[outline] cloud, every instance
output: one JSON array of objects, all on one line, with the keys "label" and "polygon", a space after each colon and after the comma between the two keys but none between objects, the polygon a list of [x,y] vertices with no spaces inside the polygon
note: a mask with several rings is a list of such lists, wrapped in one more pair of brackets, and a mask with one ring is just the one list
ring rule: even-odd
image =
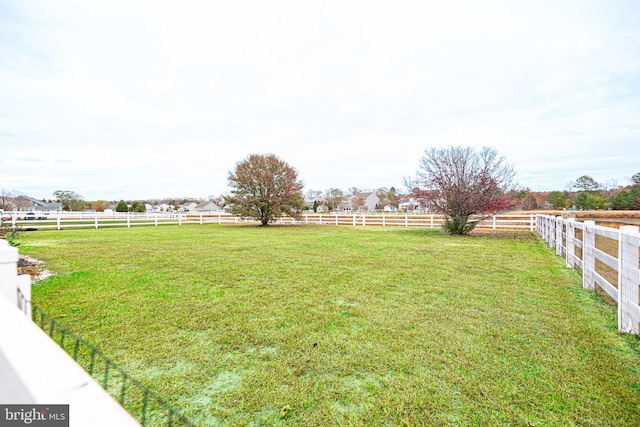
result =
[{"label": "cloud", "polygon": [[[147,198],[182,194],[202,197],[226,191],[226,172],[250,153],[275,153],[297,168],[309,188],[401,186],[403,177],[414,173],[423,150],[430,146],[464,145],[493,146],[515,164],[520,184],[536,190],[564,189],[566,182],[588,173],[600,180],[615,179],[622,183],[638,169],[640,96],[640,8],[634,1],[497,2],[335,2],[305,3],[289,1],[265,2],[134,2],[36,1],[0,4],[0,82],[0,144],[3,154],[0,184],[46,198],[56,189],[67,188],[91,198]],[[31,168],[21,167],[19,159],[33,159]]]}]

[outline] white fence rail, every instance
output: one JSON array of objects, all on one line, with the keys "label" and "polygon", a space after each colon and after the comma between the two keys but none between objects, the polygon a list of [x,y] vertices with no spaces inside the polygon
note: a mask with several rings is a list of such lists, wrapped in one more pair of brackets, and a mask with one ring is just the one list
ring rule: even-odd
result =
[{"label": "white fence rail", "polygon": [[[253,222],[224,212],[202,213],[118,213],[56,212],[48,214],[37,214],[29,217],[23,212],[4,213],[3,221],[6,227],[29,229],[53,229],[123,227],[129,227],[141,225],[149,225],[156,226],[170,224],[198,223],[202,225],[209,223],[230,223]],[[282,218],[276,222],[280,224],[306,224],[329,225],[427,227],[433,228],[441,227],[444,221],[444,216],[436,214],[426,214],[422,215],[358,213],[359,214],[303,214],[302,219]],[[504,214],[489,217],[479,222],[476,228],[487,230],[512,230],[535,231],[536,216],[532,214]]]},{"label": "white fence rail", "polygon": [[139,426],[138,422],[134,419],[86,372],[32,321],[29,310],[30,288],[30,276],[17,276],[18,249],[9,246],[5,240],[0,241],[0,402],[7,404],[33,405],[38,404],[70,404],[70,426]]},{"label": "white fence rail", "polygon": [[640,229],[636,226],[624,226],[619,229],[597,226],[594,221],[578,222],[574,219],[566,219],[543,215],[537,215],[537,231],[546,242],[555,249],[557,254],[565,257],[567,267],[582,269],[584,289],[595,290],[596,286],[605,291],[618,305],[618,328],[619,332],[639,333],[640,323],[640,302],[639,298],[640,280]]}]

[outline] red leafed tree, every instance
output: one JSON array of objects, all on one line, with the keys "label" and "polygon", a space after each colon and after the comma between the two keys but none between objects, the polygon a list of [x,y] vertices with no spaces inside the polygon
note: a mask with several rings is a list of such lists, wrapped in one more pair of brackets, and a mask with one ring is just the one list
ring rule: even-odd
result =
[{"label": "red leafed tree", "polygon": [[260,221],[264,226],[283,216],[300,217],[300,212],[304,209],[303,186],[302,182],[297,180],[297,171],[275,155],[271,154],[264,155],[256,154],[251,154],[244,160],[236,164],[235,172],[229,172],[228,179],[229,186],[232,188],[231,195],[224,197],[226,203],[231,206],[231,212],[236,216],[254,218]]},{"label": "red leafed tree", "polygon": [[[448,148],[431,148],[426,150],[420,161],[420,167],[417,180],[418,186],[414,188],[414,196],[423,202],[430,209],[445,215],[444,229],[451,234],[465,235],[469,233],[482,218],[511,208],[515,202],[512,193],[514,187],[513,180],[515,173],[512,166],[506,163],[503,157],[499,157],[495,149],[484,147],[479,151],[471,147],[450,147]],[[472,215],[481,217],[471,220]]]}]

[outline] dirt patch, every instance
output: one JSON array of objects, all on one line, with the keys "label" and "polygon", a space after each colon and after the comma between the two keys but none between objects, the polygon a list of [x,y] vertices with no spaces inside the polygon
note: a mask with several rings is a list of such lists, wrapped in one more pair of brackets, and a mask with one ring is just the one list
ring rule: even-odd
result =
[{"label": "dirt patch", "polygon": [[596,224],[613,228],[618,228],[624,225],[640,225],[640,211],[635,210],[619,211],[593,210],[582,211],[574,210],[564,210],[560,211],[556,210],[542,210],[540,211],[522,211],[523,214],[539,214],[555,216],[561,216],[564,218],[575,218],[579,221],[590,220],[596,221]]},{"label": "dirt patch", "polygon": [[17,266],[18,268],[18,274],[27,274],[31,276],[32,284],[52,276],[52,273],[48,270],[42,268],[45,264],[42,260],[35,259],[25,255],[20,255]]}]

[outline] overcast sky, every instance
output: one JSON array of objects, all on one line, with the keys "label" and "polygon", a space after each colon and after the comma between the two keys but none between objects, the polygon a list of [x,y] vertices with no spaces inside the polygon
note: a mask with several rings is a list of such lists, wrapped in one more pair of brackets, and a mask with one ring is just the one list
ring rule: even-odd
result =
[{"label": "overcast sky", "polygon": [[495,147],[518,170],[517,183],[536,191],[565,189],[568,182],[586,174],[600,181],[627,185],[629,176],[640,171],[640,1],[375,1],[97,1],[66,1],[0,0],[0,188],[18,190],[38,198],[50,198],[55,190],[73,190],[89,200],[108,200],[217,195],[227,191],[227,172],[250,153],[274,153],[296,168],[307,189],[402,187],[403,177],[414,175],[425,147],[463,145]]}]

